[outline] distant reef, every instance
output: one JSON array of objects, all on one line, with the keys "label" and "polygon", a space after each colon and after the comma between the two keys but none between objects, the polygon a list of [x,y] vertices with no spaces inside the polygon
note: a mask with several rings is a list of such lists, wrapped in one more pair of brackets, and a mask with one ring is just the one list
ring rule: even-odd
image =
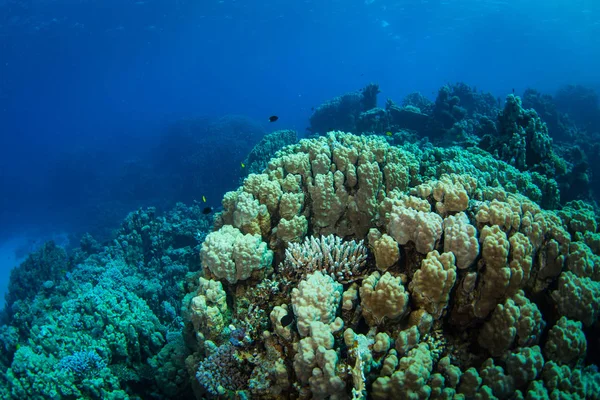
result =
[{"label": "distant reef", "polygon": [[[573,85],[562,87],[555,96],[545,95],[528,88],[521,97],[510,94],[503,100],[462,83],[442,86],[434,102],[419,93],[413,93],[406,96],[399,105],[389,98],[383,108],[377,107],[378,84],[370,84],[359,91],[348,93],[328,101],[316,108],[310,119],[309,131],[313,134],[323,134],[334,129],[363,134],[367,133],[385,135],[391,144],[401,144],[425,139],[436,146],[468,148],[474,146],[481,148],[522,171],[534,172],[555,181],[560,190],[562,202],[579,199],[597,200],[600,196],[600,165],[589,161],[600,158],[600,108],[597,94],[592,90],[581,86]],[[549,207],[555,207],[559,205],[544,204]]]}]

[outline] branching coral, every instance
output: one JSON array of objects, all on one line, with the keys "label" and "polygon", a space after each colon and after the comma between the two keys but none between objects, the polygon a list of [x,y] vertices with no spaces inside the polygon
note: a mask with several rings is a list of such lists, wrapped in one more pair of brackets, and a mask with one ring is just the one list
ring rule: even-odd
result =
[{"label": "branching coral", "polygon": [[367,256],[367,251],[362,240],[357,243],[353,241],[345,241],[333,235],[306,238],[303,244],[290,243],[285,252],[285,261],[279,268],[279,272],[284,275],[299,279],[315,271],[321,271],[339,282],[348,283],[360,278]]}]

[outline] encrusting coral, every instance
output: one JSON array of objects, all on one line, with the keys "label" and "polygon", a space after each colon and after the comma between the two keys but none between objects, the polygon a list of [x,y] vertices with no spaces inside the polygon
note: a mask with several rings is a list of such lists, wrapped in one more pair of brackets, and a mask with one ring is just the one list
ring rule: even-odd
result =
[{"label": "encrusting coral", "polygon": [[[577,203],[558,212],[544,210],[539,206],[555,196],[546,183],[480,151],[392,146],[380,137],[331,132],[317,139],[303,140],[278,152],[261,174],[248,176],[239,190],[226,194],[213,231],[207,238],[202,251],[203,275],[198,286],[184,301],[192,318],[187,328],[193,353],[187,360],[197,396],[324,399],[367,398],[445,399],[458,398],[600,398],[600,375],[594,366],[586,366],[586,328],[596,324],[600,312],[599,239],[593,209]],[[249,378],[243,386],[232,385],[220,374],[206,375],[222,357],[238,359],[239,373]],[[198,319],[215,320],[224,327],[219,334]],[[530,162],[528,152],[521,161]]]}]

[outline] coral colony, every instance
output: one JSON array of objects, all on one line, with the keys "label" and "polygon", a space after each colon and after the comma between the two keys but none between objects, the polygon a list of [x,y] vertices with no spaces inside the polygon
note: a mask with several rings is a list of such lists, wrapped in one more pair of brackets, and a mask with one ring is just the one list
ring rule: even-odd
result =
[{"label": "coral colony", "polygon": [[[202,390],[211,394],[265,398],[441,398],[535,398],[556,397],[597,398],[600,376],[594,366],[586,366],[586,328],[594,325],[600,311],[600,272],[597,255],[600,248],[596,217],[591,208],[581,202],[568,203],[560,212],[544,211],[530,196],[539,201],[544,196],[545,184],[533,181],[530,175],[478,151],[464,151],[458,158],[449,149],[390,146],[383,137],[359,136],[333,131],[324,136],[284,148],[271,160],[264,173],[249,176],[237,191],[226,193],[215,231],[209,234],[200,249],[204,271],[196,291],[186,297],[195,343],[194,356],[202,361],[196,375]],[[243,327],[250,340],[238,347],[230,345],[231,328]],[[233,359],[239,368],[226,376],[206,371],[230,369]],[[295,321],[285,327],[281,320],[291,312]]]}]

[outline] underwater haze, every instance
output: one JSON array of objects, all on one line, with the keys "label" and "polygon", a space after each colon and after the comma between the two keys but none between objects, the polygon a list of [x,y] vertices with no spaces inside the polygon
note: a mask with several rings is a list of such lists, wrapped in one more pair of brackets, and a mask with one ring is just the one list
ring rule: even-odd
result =
[{"label": "underwater haze", "polygon": [[[0,100],[1,142],[2,231],[3,236],[23,225],[51,224],[58,228],[84,222],[70,217],[91,201],[89,191],[98,196],[108,189],[98,179],[149,148],[164,126],[183,118],[244,115],[270,131],[275,127],[266,122],[269,115],[279,114],[278,127],[304,132],[312,108],[332,97],[376,81],[381,86],[383,98],[398,98],[416,90],[433,99],[440,85],[460,81],[502,97],[514,90],[519,93],[529,86],[550,94],[563,84],[586,84],[597,88],[600,65],[600,5],[593,1],[291,1],[86,1],[25,1],[5,0],[0,3]],[[235,169],[240,162],[223,159],[222,169]],[[222,141],[239,140],[236,136],[222,136]]]},{"label": "underwater haze", "polygon": [[[581,0],[0,0],[0,292],[4,309],[0,316],[0,398],[8,398],[347,398],[419,398],[553,396],[599,398],[600,268],[600,0]],[[418,389],[404,382],[403,360],[425,364]],[[559,372],[580,386],[556,385]],[[376,293],[394,300],[378,303]],[[499,326],[512,318],[515,326]]]}]

